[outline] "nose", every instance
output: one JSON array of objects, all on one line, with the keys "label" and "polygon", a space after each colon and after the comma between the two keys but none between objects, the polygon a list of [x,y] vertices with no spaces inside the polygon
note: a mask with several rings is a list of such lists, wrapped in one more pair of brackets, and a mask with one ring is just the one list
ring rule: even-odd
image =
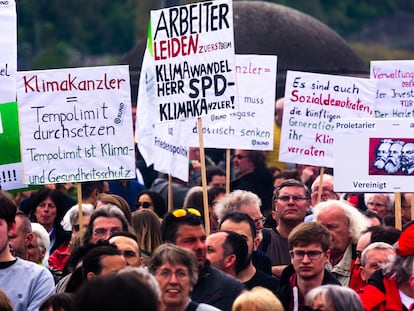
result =
[{"label": "nose", "polygon": [[311,261],[308,255],[308,254],[305,253],[304,257],[302,258],[302,262],[310,262]]}]

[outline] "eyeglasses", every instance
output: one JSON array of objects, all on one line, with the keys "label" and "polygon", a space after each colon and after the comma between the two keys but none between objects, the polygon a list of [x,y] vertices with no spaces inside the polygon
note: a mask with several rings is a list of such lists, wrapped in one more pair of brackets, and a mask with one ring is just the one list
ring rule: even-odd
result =
[{"label": "eyeglasses", "polygon": [[136,205],[137,208],[140,208],[141,206],[146,209],[147,207],[148,209],[151,205],[151,203],[149,202],[137,202]]},{"label": "eyeglasses", "polygon": [[379,207],[384,206],[384,204],[375,202],[368,202],[367,205],[376,206],[374,207]]},{"label": "eyeglasses", "polygon": [[122,228],[117,227],[119,228],[106,229],[100,228],[93,231],[93,235],[97,236],[97,237],[101,238],[109,234],[110,235],[111,233],[120,232],[122,231]]},{"label": "eyeglasses", "polygon": [[254,220],[256,227],[261,224],[264,225],[267,218],[263,216],[262,217],[262,218]]},{"label": "eyeglasses", "polygon": [[159,277],[165,280],[169,280],[172,276],[174,274],[177,280],[183,280],[189,277],[188,273],[184,270],[178,269],[180,270],[173,271],[168,269],[164,269],[157,272],[156,273]]},{"label": "eyeglasses", "polygon": [[278,200],[282,202],[288,202],[292,199],[295,202],[299,202],[304,200],[308,200],[307,199],[306,197],[296,196],[290,196],[284,195],[286,196],[280,196],[275,199],[276,200]]},{"label": "eyeglasses", "polygon": [[233,154],[233,159],[236,158],[239,160],[244,159],[242,158],[246,158],[249,156],[245,155],[235,154],[234,156]]},{"label": "eyeglasses", "polygon": [[290,253],[291,257],[298,260],[302,260],[303,259],[306,254],[310,260],[315,260],[319,259],[323,251],[317,250],[305,251],[297,250],[293,250],[295,251],[290,251]]},{"label": "eyeglasses", "polygon": [[121,255],[122,253],[123,257],[128,258],[136,258],[137,256],[137,255],[134,251],[126,250],[125,251],[121,251]]},{"label": "eyeglasses", "polygon": [[183,208],[181,209],[177,209],[172,212],[172,213],[176,218],[180,218],[184,217],[189,213],[198,217],[201,217],[201,212],[194,208]]}]

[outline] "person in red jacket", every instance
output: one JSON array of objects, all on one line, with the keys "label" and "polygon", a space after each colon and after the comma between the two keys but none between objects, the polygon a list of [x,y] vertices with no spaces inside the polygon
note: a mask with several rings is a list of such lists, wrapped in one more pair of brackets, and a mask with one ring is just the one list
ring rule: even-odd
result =
[{"label": "person in red jacket", "polygon": [[392,311],[411,310],[414,303],[414,269],[413,265],[414,261],[414,225],[412,224],[403,231],[396,246],[396,254],[390,262],[384,266],[384,268],[375,272],[368,281],[368,284],[360,290],[359,295],[365,311],[377,311],[390,310]]}]

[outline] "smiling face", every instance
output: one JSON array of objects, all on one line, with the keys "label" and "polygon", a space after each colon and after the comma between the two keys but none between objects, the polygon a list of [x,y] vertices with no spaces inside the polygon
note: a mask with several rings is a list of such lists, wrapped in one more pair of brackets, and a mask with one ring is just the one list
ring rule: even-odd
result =
[{"label": "smiling face", "polygon": [[[186,305],[188,302],[189,295],[192,290],[192,287],[189,270],[186,266],[179,264],[175,264],[165,263],[158,268],[155,272],[155,276],[159,284],[161,292],[161,299],[163,303],[166,308],[177,308],[177,310],[184,310]],[[181,307],[182,309],[178,308]]]}]

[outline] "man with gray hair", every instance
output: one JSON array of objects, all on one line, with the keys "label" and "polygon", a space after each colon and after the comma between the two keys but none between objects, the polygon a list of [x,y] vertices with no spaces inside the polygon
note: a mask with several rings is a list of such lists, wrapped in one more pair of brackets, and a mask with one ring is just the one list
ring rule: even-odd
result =
[{"label": "man with gray hair", "polygon": [[[234,190],[234,191],[226,195],[218,201],[214,209],[220,223],[223,218],[230,214],[237,212],[247,214],[252,219],[255,224],[256,230],[256,236],[259,237],[259,241],[261,241],[263,237],[262,232],[266,218],[262,215],[260,207],[261,205],[261,201],[259,197],[252,192],[243,190]],[[253,265],[257,268],[271,275],[271,265],[270,260],[261,250],[255,250],[252,255]]]},{"label": "man with gray hair", "polygon": [[95,210],[92,214],[88,225],[87,230],[85,237],[85,242],[95,243],[100,240],[108,240],[111,234],[115,232],[128,231],[128,222],[125,216],[120,208],[114,205],[110,204],[105,204]]},{"label": "man with gray hair", "polygon": [[369,220],[355,208],[346,202],[338,200],[328,200],[328,201],[318,203],[313,210],[315,216],[315,220],[325,226],[331,234],[330,261],[328,265],[329,270],[338,280],[344,286],[349,286],[351,274],[356,257],[355,247],[358,240],[362,233],[369,225]]},{"label": "man with gray hair", "polygon": [[368,281],[368,284],[360,290],[359,295],[365,310],[411,310],[414,302],[414,271],[413,267],[414,257],[414,225],[409,225],[402,233],[395,248],[396,254],[382,269],[376,271]]},{"label": "man with gray hair", "polygon": [[360,275],[363,281],[368,281],[370,277],[374,274],[374,272],[382,268],[382,266],[390,261],[390,259],[395,253],[392,245],[384,242],[375,242],[368,245],[364,250],[361,255]]},{"label": "man with gray hair", "polygon": [[45,257],[48,249],[50,245],[50,240],[49,235],[45,228],[41,224],[37,223],[32,223],[31,225],[33,238],[31,243],[27,246],[27,260],[32,261],[43,266],[48,266]]},{"label": "man with gray hair", "polygon": [[391,215],[391,217],[394,213],[394,194],[390,193],[365,193],[364,196],[365,205],[367,206],[368,210],[370,210],[376,213],[382,220],[386,216]]}]

